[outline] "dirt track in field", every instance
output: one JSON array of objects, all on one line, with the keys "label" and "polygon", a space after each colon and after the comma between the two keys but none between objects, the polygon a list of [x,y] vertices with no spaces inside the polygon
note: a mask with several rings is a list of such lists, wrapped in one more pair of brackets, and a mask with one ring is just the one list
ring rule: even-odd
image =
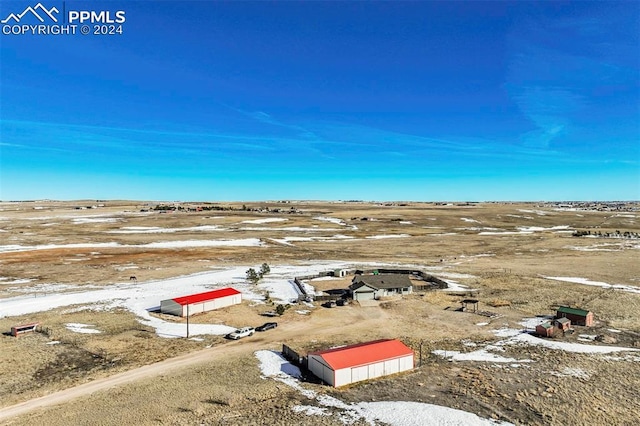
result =
[{"label": "dirt track in field", "polygon": [[74,387],[8,407],[0,409],[0,421],[25,414],[34,410],[65,403],[77,398],[84,397],[108,389],[143,379],[150,378],[182,368],[207,361],[230,356],[238,353],[256,350],[263,345],[265,341],[252,341],[248,340],[233,342],[218,347],[210,348],[172,358],[153,364],[141,367]]},{"label": "dirt track in field", "polygon": [[[535,362],[517,367],[479,362],[448,362],[428,353],[434,349],[469,351],[497,340],[490,329],[517,327],[522,318],[551,313],[560,304],[584,307],[595,312],[599,325],[563,339],[575,344],[580,333],[604,336],[613,345],[640,349],[640,296],[628,292],[549,280],[545,276],[582,277],[614,284],[640,286],[637,239],[571,237],[572,229],[611,232],[640,232],[638,205],[626,211],[564,211],[532,204],[483,204],[448,206],[421,203],[390,205],[359,203],[271,203],[269,212],[232,210],[219,212],[140,213],[143,204],[112,203],[95,211],[77,211],[71,203],[44,202],[43,210],[34,211],[31,203],[3,204],[0,224],[7,244],[23,247],[20,251],[0,251],[0,298],[39,294],[38,286],[53,283],[108,288],[137,275],[141,282],[245,265],[297,265],[320,260],[424,265],[480,290],[481,307],[503,315],[495,321],[468,313],[454,312],[463,296],[434,292],[384,302],[372,307],[313,308],[307,316],[287,310],[276,329],[232,343],[215,336],[202,336],[202,341],[160,338],[127,310],[93,311],[74,306],[19,316],[0,316],[3,331],[15,323],[42,321],[51,331],[17,339],[0,335],[0,363],[14,366],[0,375],[0,420],[17,425],[120,424],[343,424],[334,416],[311,416],[293,411],[294,405],[310,403],[303,396],[272,381],[261,380],[253,353],[259,349],[278,350],[283,342],[302,351],[383,338],[401,338],[417,352],[419,345],[425,344],[425,364],[409,374],[338,390],[313,388],[349,402],[403,400],[438,404],[520,424],[632,424],[640,415],[640,396],[635,377],[640,376],[640,363],[634,355],[607,358],[525,346],[508,347],[506,355]],[[249,303],[197,317],[199,322],[215,324],[254,325],[265,321],[260,308]],[[259,239],[262,245],[228,247],[144,248],[145,243],[233,239]],[[98,324],[102,334],[80,335],[64,328],[67,322]],[[70,244],[115,243],[120,247],[70,248]],[[317,219],[319,215],[343,220],[342,225]],[[156,234],[137,231],[154,228],[174,231]],[[316,287],[333,286],[338,282],[322,281]],[[197,229],[203,226],[219,227],[206,233]],[[273,218],[286,219],[271,223],[255,221]],[[293,214],[285,212],[293,205],[299,211]]]},{"label": "dirt track in field", "polygon": [[[257,350],[267,348],[277,342],[297,340],[313,332],[317,338],[323,335],[338,335],[344,328],[344,324],[337,324],[336,319],[328,316],[314,316],[314,321],[290,323],[284,330],[282,326],[264,333],[257,333],[252,336],[236,341],[229,341],[217,346],[186,354],[103,378],[97,379],[90,382],[11,406],[0,409],[0,421],[25,414],[34,410],[65,403],[78,398],[136,381],[147,379],[179,369],[218,359],[222,359],[241,354],[250,354]],[[388,317],[384,311],[376,308],[370,309],[365,308],[361,311],[350,310],[351,318],[346,318],[342,314],[342,320],[350,321],[357,319],[356,326],[351,327],[351,331],[358,329],[378,328],[385,324]],[[362,316],[362,311],[369,312]],[[323,330],[319,334],[316,330]]]}]

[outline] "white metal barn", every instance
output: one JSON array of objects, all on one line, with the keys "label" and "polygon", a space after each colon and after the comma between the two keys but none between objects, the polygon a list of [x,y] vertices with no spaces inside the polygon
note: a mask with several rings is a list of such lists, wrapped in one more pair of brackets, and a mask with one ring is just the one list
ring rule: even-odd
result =
[{"label": "white metal barn", "polygon": [[161,313],[170,314],[183,317],[205,312],[236,304],[240,304],[242,300],[241,292],[229,287],[221,289],[161,301]]},{"label": "white metal barn", "polygon": [[412,350],[399,340],[391,340],[387,339],[347,346],[308,354],[308,369],[315,375],[326,383],[335,387],[344,386],[353,383],[410,370],[414,368],[414,354]]}]

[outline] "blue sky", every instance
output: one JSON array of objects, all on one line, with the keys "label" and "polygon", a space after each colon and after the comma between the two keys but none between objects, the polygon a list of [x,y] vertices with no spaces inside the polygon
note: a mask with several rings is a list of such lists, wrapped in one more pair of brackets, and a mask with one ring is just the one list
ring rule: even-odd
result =
[{"label": "blue sky", "polygon": [[[454,200],[639,200],[640,192],[640,2],[247,2],[107,1],[79,2],[65,1],[64,10],[126,11],[123,35],[0,35],[0,200],[51,199],[260,200],[277,199]],[[1,19],[38,2],[1,2]],[[63,9],[62,1],[42,1],[44,7]]]}]

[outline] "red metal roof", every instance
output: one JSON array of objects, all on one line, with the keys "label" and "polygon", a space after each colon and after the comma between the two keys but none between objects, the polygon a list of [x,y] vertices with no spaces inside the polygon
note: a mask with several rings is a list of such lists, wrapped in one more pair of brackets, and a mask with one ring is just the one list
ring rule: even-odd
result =
[{"label": "red metal roof", "polygon": [[350,367],[355,367],[374,363],[389,359],[397,358],[409,355],[413,355],[413,351],[399,340],[395,340],[387,339],[352,345],[323,351],[314,352],[308,355],[320,355],[333,370],[337,370]]},{"label": "red metal roof", "polygon": [[242,294],[240,292],[232,288],[231,287],[215,290],[207,292],[184,296],[172,299],[174,301],[179,304],[184,306],[184,305],[202,302],[238,294]]}]

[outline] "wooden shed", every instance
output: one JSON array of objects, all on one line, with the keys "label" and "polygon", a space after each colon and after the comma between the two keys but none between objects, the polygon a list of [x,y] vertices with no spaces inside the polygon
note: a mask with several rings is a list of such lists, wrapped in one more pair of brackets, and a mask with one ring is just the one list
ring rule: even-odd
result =
[{"label": "wooden shed", "polygon": [[169,299],[161,301],[161,312],[164,313],[184,317],[242,303],[242,297],[240,292],[230,287],[221,289]]},{"label": "wooden shed", "polygon": [[556,327],[563,332],[570,329],[571,325],[571,320],[565,317],[561,318],[559,318],[555,320],[554,321],[554,326]]},{"label": "wooden shed", "polygon": [[409,370],[414,369],[414,354],[412,350],[399,340],[388,339],[363,343],[332,349],[310,353],[307,357],[307,367],[316,376],[331,386],[338,387],[361,381],[368,380]]},{"label": "wooden shed", "polygon": [[536,326],[535,333],[540,336],[545,337],[553,337],[554,330],[554,326],[549,322],[545,322]]},{"label": "wooden shed", "polygon": [[570,320],[572,324],[580,325],[585,326],[592,326],[594,319],[593,313],[589,311],[581,309],[562,306],[557,309],[556,318],[566,318]]}]

